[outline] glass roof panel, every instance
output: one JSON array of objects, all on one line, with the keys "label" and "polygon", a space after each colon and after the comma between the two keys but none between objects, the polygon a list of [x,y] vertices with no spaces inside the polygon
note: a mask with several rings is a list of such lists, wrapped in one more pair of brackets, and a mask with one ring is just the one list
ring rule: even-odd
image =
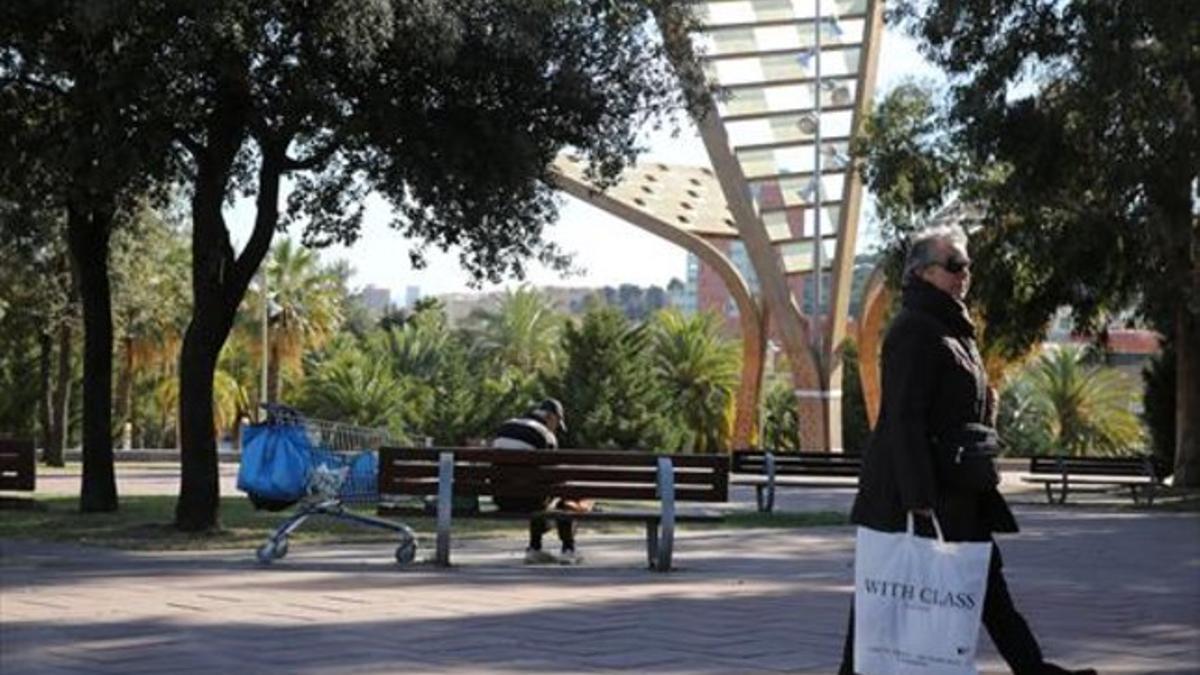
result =
[{"label": "glass roof panel", "polygon": [[[807,206],[815,202],[816,192],[815,185],[811,176],[758,180],[748,182],[752,199],[760,210],[775,209],[785,206]],[[823,174],[821,183],[823,192],[823,202],[841,201],[845,173]]]},{"label": "glass roof panel", "polygon": [[[816,127],[811,113],[803,113],[748,120],[733,120],[725,124],[731,145],[735,147],[776,143],[811,143]],[[852,111],[846,110],[821,114],[821,132],[827,137],[837,137],[848,136],[852,120]]]},{"label": "glass roof panel", "polygon": [[[745,175],[749,177],[792,173],[811,172],[815,170],[814,144],[810,142],[802,144],[770,149],[739,150],[735,152]],[[822,143],[822,171],[831,171],[845,169],[849,160],[849,142],[845,140]]]},{"label": "glass roof panel", "polygon": [[[708,76],[720,85],[752,84],[777,82],[795,79],[810,78],[814,76],[814,53],[810,51],[800,51],[793,53],[705,61],[705,68]],[[822,50],[822,78],[857,74],[861,48],[853,47],[845,49]]]},{"label": "glass roof panel", "polygon": [[[726,28],[712,28],[697,36],[697,41],[703,48],[702,52],[707,56],[719,56],[749,52],[811,49],[816,43],[816,23],[809,22],[798,24],[768,25],[755,27],[737,26]],[[840,20],[825,16],[820,23],[822,28],[821,41],[824,47],[862,43],[865,23],[862,19]]]},{"label": "glass roof panel", "polygon": [[[718,102],[718,112],[722,115],[752,114],[788,110],[802,110],[814,108],[816,102],[815,97],[817,87],[815,83],[797,84],[762,87],[729,89],[728,95]],[[856,95],[857,82],[853,79],[826,79],[822,76],[821,99],[822,106],[846,106],[853,103]]]},{"label": "glass roof panel", "polygon": [[[812,240],[802,242],[791,242],[779,245],[778,248],[783,264],[786,273],[808,272],[813,269],[814,246]],[[831,267],[837,248],[837,240],[833,238],[823,239],[822,254],[822,269],[827,269]]]},{"label": "glass roof panel", "polygon": [[[698,18],[707,25],[745,23],[815,17],[815,0],[711,0],[707,2],[697,3],[696,8]],[[822,14],[839,16],[861,14],[865,13],[867,6],[867,0],[822,0]]]}]

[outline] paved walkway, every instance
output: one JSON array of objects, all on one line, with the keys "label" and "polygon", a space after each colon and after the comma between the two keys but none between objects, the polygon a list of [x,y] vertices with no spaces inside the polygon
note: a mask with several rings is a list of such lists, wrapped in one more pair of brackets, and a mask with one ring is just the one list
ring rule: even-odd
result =
[{"label": "paved walkway", "polygon": [[[587,564],[573,568],[529,568],[520,563],[518,539],[456,541],[453,570],[422,564],[397,569],[387,545],[297,548],[271,567],[258,567],[249,551],[154,554],[0,542],[0,673],[160,673],[164,672],[363,673],[553,673],[637,671],[655,673],[832,673],[836,668],[851,590],[852,529],[847,527],[794,530],[686,530],[676,544],[677,571],[665,576],[643,569],[644,547],[640,537],[582,535]],[[1024,531],[1002,541],[1012,591],[1052,657],[1066,664],[1096,666],[1104,673],[1200,673],[1200,516],[1093,508],[1050,508],[1032,504],[1018,508]],[[790,491],[782,494],[782,508],[843,508],[850,497],[845,491]],[[984,636],[980,661],[984,672],[1007,672]],[[749,493],[734,491],[743,504]]]}]

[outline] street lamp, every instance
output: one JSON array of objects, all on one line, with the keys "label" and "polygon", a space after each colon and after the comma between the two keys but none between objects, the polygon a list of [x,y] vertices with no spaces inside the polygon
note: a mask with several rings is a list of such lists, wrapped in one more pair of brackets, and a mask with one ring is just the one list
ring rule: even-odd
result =
[{"label": "street lamp", "polygon": [[267,404],[267,398],[269,345],[268,325],[269,319],[269,310],[267,272],[265,263],[261,269],[261,279],[260,288],[262,308],[261,325],[261,367],[260,390],[260,404]]},{"label": "street lamp", "polygon": [[821,152],[822,138],[820,120],[822,112],[821,61],[823,22],[821,0],[816,0],[815,5],[814,56],[814,115],[816,122],[814,132],[814,170],[815,194],[812,200],[813,206],[813,230],[814,240],[813,255],[814,309],[813,314],[814,324],[817,328],[813,333],[813,340],[817,353],[821,351],[823,338],[819,320],[822,312],[820,302],[822,281],[821,277],[823,264],[822,230],[821,217],[823,196],[821,186],[822,159]]}]

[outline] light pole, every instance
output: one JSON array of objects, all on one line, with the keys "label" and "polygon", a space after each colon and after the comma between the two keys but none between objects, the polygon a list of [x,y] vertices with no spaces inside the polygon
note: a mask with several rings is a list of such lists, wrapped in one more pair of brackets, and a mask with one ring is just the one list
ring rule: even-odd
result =
[{"label": "light pole", "polygon": [[815,119],[814,142],[814,165],[812,198],[814,203],[813,216],[813,233],[814,239],[813,268],[813,324],[814,328],[813,339],[816,354],[822,353],[823,339],[820,320],[822,315],[821,307],[823,252],[821,213],[823,193],[821,153],[822,134],[821,129],[822,99],[821,65],[822,55],[822,21],[821,0],[815,0],[814,45],[814,115]]},{"label": "light pole", "polygon": [[267,264],[265,260],[261,268],[261,275],[260,288],[262,305],[261,328],[261,367],[260,390],[260,404],[266,404],[268,400],[267,389],[268,385],[269,339],[268,331],[269,313],[269,305]]}]

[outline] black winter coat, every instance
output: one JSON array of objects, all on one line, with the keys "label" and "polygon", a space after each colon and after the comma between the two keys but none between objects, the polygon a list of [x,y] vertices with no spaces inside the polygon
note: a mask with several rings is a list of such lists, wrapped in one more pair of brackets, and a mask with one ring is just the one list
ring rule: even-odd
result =
[{"label": "black winter coat", "polygon": [[935,439],[966,423],[990,423],[991,415],[986,374],[975,343],[975,329],[964,305],[955,298],[919,278],[904,287],[901,309],[887,331],[882,352],[882,396],[879,419],[864,457],[858,492],[851,513],[852,522],[882,531],[900,531],[906,528],[906,511],[933,507],[948,541],[987,541],[994,532],[1017,532],[1016,520],[998,490],[964,491],[939,479],[935,467]]}]

